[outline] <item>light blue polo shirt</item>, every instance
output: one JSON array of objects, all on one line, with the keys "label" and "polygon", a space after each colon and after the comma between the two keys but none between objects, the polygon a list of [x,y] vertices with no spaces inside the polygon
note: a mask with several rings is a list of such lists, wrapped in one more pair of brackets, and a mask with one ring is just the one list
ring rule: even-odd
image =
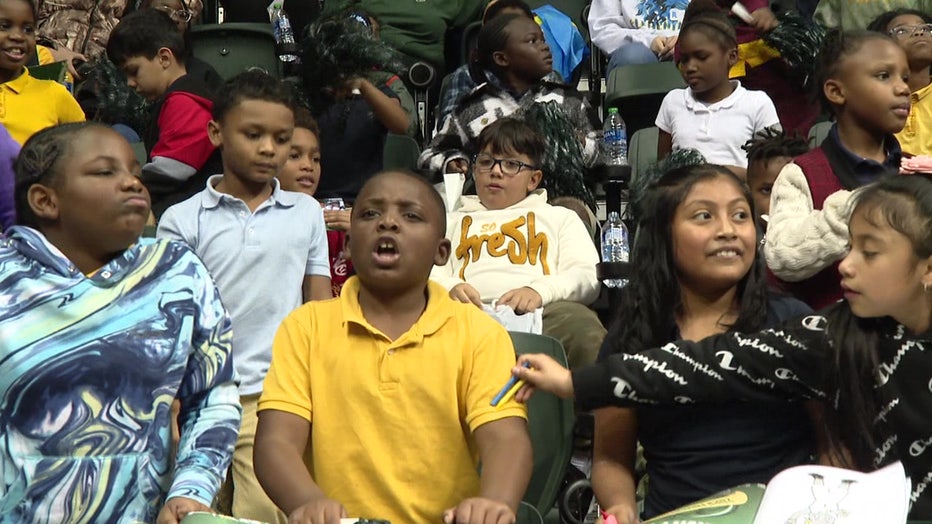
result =
[{"label": "light blue polo shirt", "polygon": [[188,244],[206,265],[220,290],[221,300],[231,314],[233,325],[233,357],[235,368],[241,378],[240,395],[251,395],[261,393],[262,383],[270,365],[272,341],[280,323],[292,310],[302,304],[302,285],[305,275],[330,276],[326,230],[321,207],[315,199],[302,193],[283,191],[275,178],[272,195],[253,212],[239,199],[215,190],[223,175],[215,175],[208,180],[205,190],[166,210],[158,225],[157,237],[180,240]]}]

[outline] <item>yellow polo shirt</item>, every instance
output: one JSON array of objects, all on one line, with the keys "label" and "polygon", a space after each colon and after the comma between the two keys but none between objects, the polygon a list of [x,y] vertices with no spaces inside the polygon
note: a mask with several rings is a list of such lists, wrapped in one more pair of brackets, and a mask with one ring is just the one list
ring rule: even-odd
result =
[{"label": "yellow polo shirt", "polygon": [[493,397],[507,381],[515,361],[514,348],[505,329],[474,305],[452,301],[443,286],[429,282],[427,307],[417,322],[394,342],[365,320],[358,301],[360,281],[354,276],[346,282],[339,298],[302,305],[285,319],[274,338],[272,362],[258,407],[259,411],[273,409],[297,415],[311,422],[312,459],[311,474],[328,497],[342,503],[352,517],[378,518],[405,524],[440,523],[442,511],[479,492],[478,451],[471,433],[482,424],[508,417],[527,418],[524,406],[512,401],[497,408],[489,406]]},{"label": "yellow polo shirt", "polygon": [[28,69],[24,68],[24,72],[16,79],[0,84],[0,122],[17,142],[22,144],[36,132],[52,125],[85,120],[85,115],[77,102],[64,86],[54,81],[35,79],[29,75]]},{"label": "yellow polo shirt", "polygon": [[911,105],[910,112],[903,130],[895,135],[903,151],[913,155],[932,155],[932,95],[932,84],[911,93]]},{"label": "yellow polo shirt", "polygon": [[56,62],[52,54],[51,49],[45,46],[41,45],[36,45],[36,51],[39,65],[45,65]]}]

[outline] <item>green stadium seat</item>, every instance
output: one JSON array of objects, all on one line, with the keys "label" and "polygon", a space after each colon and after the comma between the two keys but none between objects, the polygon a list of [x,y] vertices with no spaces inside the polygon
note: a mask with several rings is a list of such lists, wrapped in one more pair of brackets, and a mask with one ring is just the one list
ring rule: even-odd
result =
[{"label": "green stadium seat", "polygon": [[649,167],[657,162],[657,152],[659,136],[659,129],[653,126],[638,130],[630,137],[628,145],[628,160],[632,170],[631,177],[631,184],[642,173]]},{"label": "green stadium seat", "polygon": [[[574,404],[571,400],[561,399],[549,393],[537,391],[528,403],[528,424],[532,445],[534,460],[532,476],[523,501],[531,505],[542,515],[547,515],[554,506],[565,476],[573,448],[573,429],[575,422]],[[547,336],[516,332],[509,332],[517,354],[534,353],[545,353],[564,366],[568,365],[563,347],[559,341]]]},{"label": "green stadium seat", "polygon": [[224,24],[204,24],[192,26],[189,31],[192,52],[194,56],[210,64],[224,80],[228,79],[243,71],[255,68],[260,68],[277,78],[281,77],[281,63],[276,53],[276,45],[271,25],[267,23],[226,23]]},{"label": "green stadium seat", "polygon": [[615,68],[609,73],[604,104],[604,108],[617,107],[626,124],[629,136],[641,129],[653,126],[663,99],[670,90],[687,87],[678,69],[672,62],[660,62],[649,64],[634,64]]},{"label": "green stadium seat", "polygon": [[420,154],[420,148],[416,140],[409,136],[391,133],[386,136],[386,138],[383,149],[383,169],[402,169],[414,171],[417,167],[417,161]]},{"label": "green stadium seat", "polygon": [[814,148],[820,146],[829,133],[833,124],[830,120],[817,123],[810,128],[808,136],[810,146]]}]

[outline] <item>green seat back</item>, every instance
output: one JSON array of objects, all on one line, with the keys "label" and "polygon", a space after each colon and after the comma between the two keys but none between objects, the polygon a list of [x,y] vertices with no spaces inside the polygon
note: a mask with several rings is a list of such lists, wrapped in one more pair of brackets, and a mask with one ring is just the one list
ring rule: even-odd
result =
[{"label": "green seat back", "polygon": [[[572,452],[575,417],[574,406],[571,400],[561,399],[549,393],[537,391],[528,403],[528,422],[534,458],[534,465],[531,479],[523,500],[538,510],[541,515],[546,515],[555,504]],[[560,342],[547,336],[516,332],[509,332],[517,354],[534,353],[543,353],[548,355],[567,367],[566,355]]]},{"label": "green seat back", "polygon": [[65,75],[67,71],[67,66],[65,62],[55,62],[44,65],[29,66],[29,75],[36,79],[47,80],[51,80],[59,83],[64,84],[65,80]]},{"label": "green seat back", "polygon": [[130,143],[132,149],[135,155],[137,160],[141,165],[145,165],[148,160],[148,154],[144,142],[140,141]]},{"label": "green seat back", "polygon": [[668,61],[646,64],[634,64],[616,68],[611,71],[607,80],[606,95],[606,107],[618,105],[617,100],[646,95],[658,96],[662,99],[671,89],[685,88],[686,85],[679,71],[673,62]]},{"label": "green seat back", "polygon": [[823,121],[815,124],[810,128],[808,138],[809,138],[810,146],[814,148],[820,146],[829,133],[833,124],[831,121]]},{"label": "green seat back", "polygon": [[628,145],[628,160],[632,169],[631,178],[631,183],[650,166],[657,162],[657,151],[659,136],[659,128],[652,126],[635,131],[630,137]]},{"label": "green seat back", "polygon": [[420,152],[420,148],[417,142],[411,136],[389,133],[386,137],[383,150],[383,169],[387,170],[392,169],[398,169],[415,170],[417,166],[417,162]]},{"label": "green seat back", "polygon": [[141,236],[145,238],[155,238],[157,231],[157,226],[153,225],[145,225]]},{"label": "green seat back", "polygon": [[617,107],[628,128],[629,137],[638,130],[653,126],[663,99],[670,90],[687,87],[679,71],[672,62],[659,62],[650,64],[634,64],[616,68],[609,72],[604,103],[606,114],[609,107]]},{"label": "green seat back", "polygon": [[243,71],[253,68],[261,68],[277,78],[281,76],[280,61],[276,53],[276,45],[271,25],[267,23],[225,23],[223,24],[204,24],[192,26],[189,31],[192,52],[194,56],[211,65],[224,80],[228,79]]}]

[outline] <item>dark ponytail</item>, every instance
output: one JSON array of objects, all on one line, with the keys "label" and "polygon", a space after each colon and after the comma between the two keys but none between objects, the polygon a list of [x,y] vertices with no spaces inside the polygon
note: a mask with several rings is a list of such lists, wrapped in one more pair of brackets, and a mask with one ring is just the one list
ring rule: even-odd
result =
[{"label": "dark ponytail", "polygon": [[862,318],[855,316],[846,302],[839,302],[828,309],[826,315],[830,345],[826,354],[825,379],[826,391],[834,392],[836,396],[828,399],[829,407],[824,414],[830,454],[834,462],[851,469],[868,470],[876,469],[874,453],[877,447],[879,431],[876,418],[882,401],[875,388],[878,360],[877,349],[881,334],[893,328],[892,319]]}]

